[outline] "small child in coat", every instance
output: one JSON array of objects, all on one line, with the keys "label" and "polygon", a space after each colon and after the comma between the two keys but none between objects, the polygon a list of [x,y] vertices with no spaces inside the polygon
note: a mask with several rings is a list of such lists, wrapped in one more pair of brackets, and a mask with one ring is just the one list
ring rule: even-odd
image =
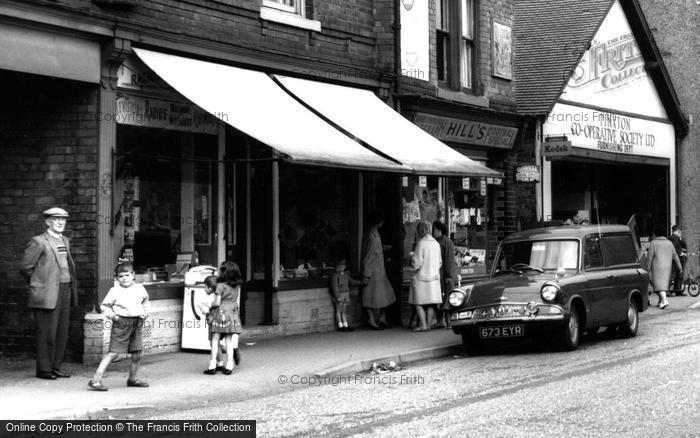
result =
[{"label": "small child in coat", "polygon": [[336,310],[336,318],[339,331],[355,331],[347,322],[347,311],[350,301],[350,286],[362,286],[363,282],[351,278],[346,271],[346,263],[345,259],[340,259],[336,261],[336,271],[331,275],[330,282],[330,289]]}]

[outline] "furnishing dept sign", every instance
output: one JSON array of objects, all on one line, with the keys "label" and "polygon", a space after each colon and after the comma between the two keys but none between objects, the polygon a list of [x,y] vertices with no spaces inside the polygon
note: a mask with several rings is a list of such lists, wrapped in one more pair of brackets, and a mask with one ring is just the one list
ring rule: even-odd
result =
[{"label": "furnishing dept sign", "polygon": [[624,154],[669,158],[674,157],[675,139],[674,129],[671,123],[667,123],[574,106],[560,103],[556,103],[544,125],[543,132],[544,136],[566,136],[573,146]]}]

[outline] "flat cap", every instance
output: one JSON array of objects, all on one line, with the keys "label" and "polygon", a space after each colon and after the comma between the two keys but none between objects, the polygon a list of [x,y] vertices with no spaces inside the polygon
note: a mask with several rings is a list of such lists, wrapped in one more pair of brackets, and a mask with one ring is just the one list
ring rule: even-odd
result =
[{"label": "flat cap", "polygon": [[43,214],[47,217],[66,217],[66,219],[69,215],[67,211],[61,208],[57,207],[53,207],[44,211]]}]

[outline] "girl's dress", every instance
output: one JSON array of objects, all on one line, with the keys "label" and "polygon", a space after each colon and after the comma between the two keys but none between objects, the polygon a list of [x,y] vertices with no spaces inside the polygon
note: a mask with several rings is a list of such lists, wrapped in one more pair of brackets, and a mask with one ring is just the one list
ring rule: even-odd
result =
[{"label": "girl's dress", "polygon": [[237,302],[240,291],[240,287],[235,288],[223,283],[219,283],[214,293],[221,296],[221,301],[220,305],[211,311],[212,315],[210,327],[210,333],[235,334],[239,334],[243,331],[239,313],[239,307]]}]

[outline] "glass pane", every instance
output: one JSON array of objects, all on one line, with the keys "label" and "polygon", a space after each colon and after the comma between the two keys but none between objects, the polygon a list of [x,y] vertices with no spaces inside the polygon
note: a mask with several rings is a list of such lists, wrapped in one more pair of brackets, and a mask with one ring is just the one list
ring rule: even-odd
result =
[{"label": "glass pane", "polygon": [[626,234],[619,235],[604,236],[602,249],[605,261],[607,266],[621,265],[628,264],[633,264],[637,262],[636,253],[636,249],[633,241],[630,235]]},{"label": "glass pane", "polygon": [[439,81],[448,81],[449,63],[449,55],[450,51],[449,36],[450,35],[438,30],[437,35],[436,53],[437,51],[437,75]]},{"label": "glass pane", "polygon": [[449,31],[450,27],[449,16],[449,0],[438,0],[436,3],[436,9],[437,25],[436,23],[437,28],[442,30]]},{"label": "glass pane", "polygon": [[332,272],[335,260],[341,258],[346,260],[348,269],[352,269],[352,241],[356,235],[356,225],[353,219],[357,208],[357,196],[353,188],[355,184],[353,175],[351,171],[330,170],[281,165],[279,182],[280,204],[280,261],[283,279],[295,279],[326,276]]},{"label": "glass pane", "polygon": [[536,268],[547,270],[555,270],[559,268],[570,269],[577,269],[578,265],[578,241],[538,241],[516,242],[511,244],[507,244],[502,247],[499,257],[498,268],[499,271],[509,270],[513,266],[517,264],[523,264]]},{"label": "glass pane", "polygon": [[473,39],[473,9],[472,0],[462,0],[461,9],[461,25],[462,37],[469,39]]},{"label": "glass pane", "polygon": [[460,54],[461,68],[460,66],[461,82],[461,86],[464,88],[472,88],[472,53],[471,42],[462,39]]},{"label": "glass pane", "polygon": [[585,239],[584,250],[584,268],[594,268],[603,266],[603,260],[600,247],[600,238],[597,236],[590,236]]}]

